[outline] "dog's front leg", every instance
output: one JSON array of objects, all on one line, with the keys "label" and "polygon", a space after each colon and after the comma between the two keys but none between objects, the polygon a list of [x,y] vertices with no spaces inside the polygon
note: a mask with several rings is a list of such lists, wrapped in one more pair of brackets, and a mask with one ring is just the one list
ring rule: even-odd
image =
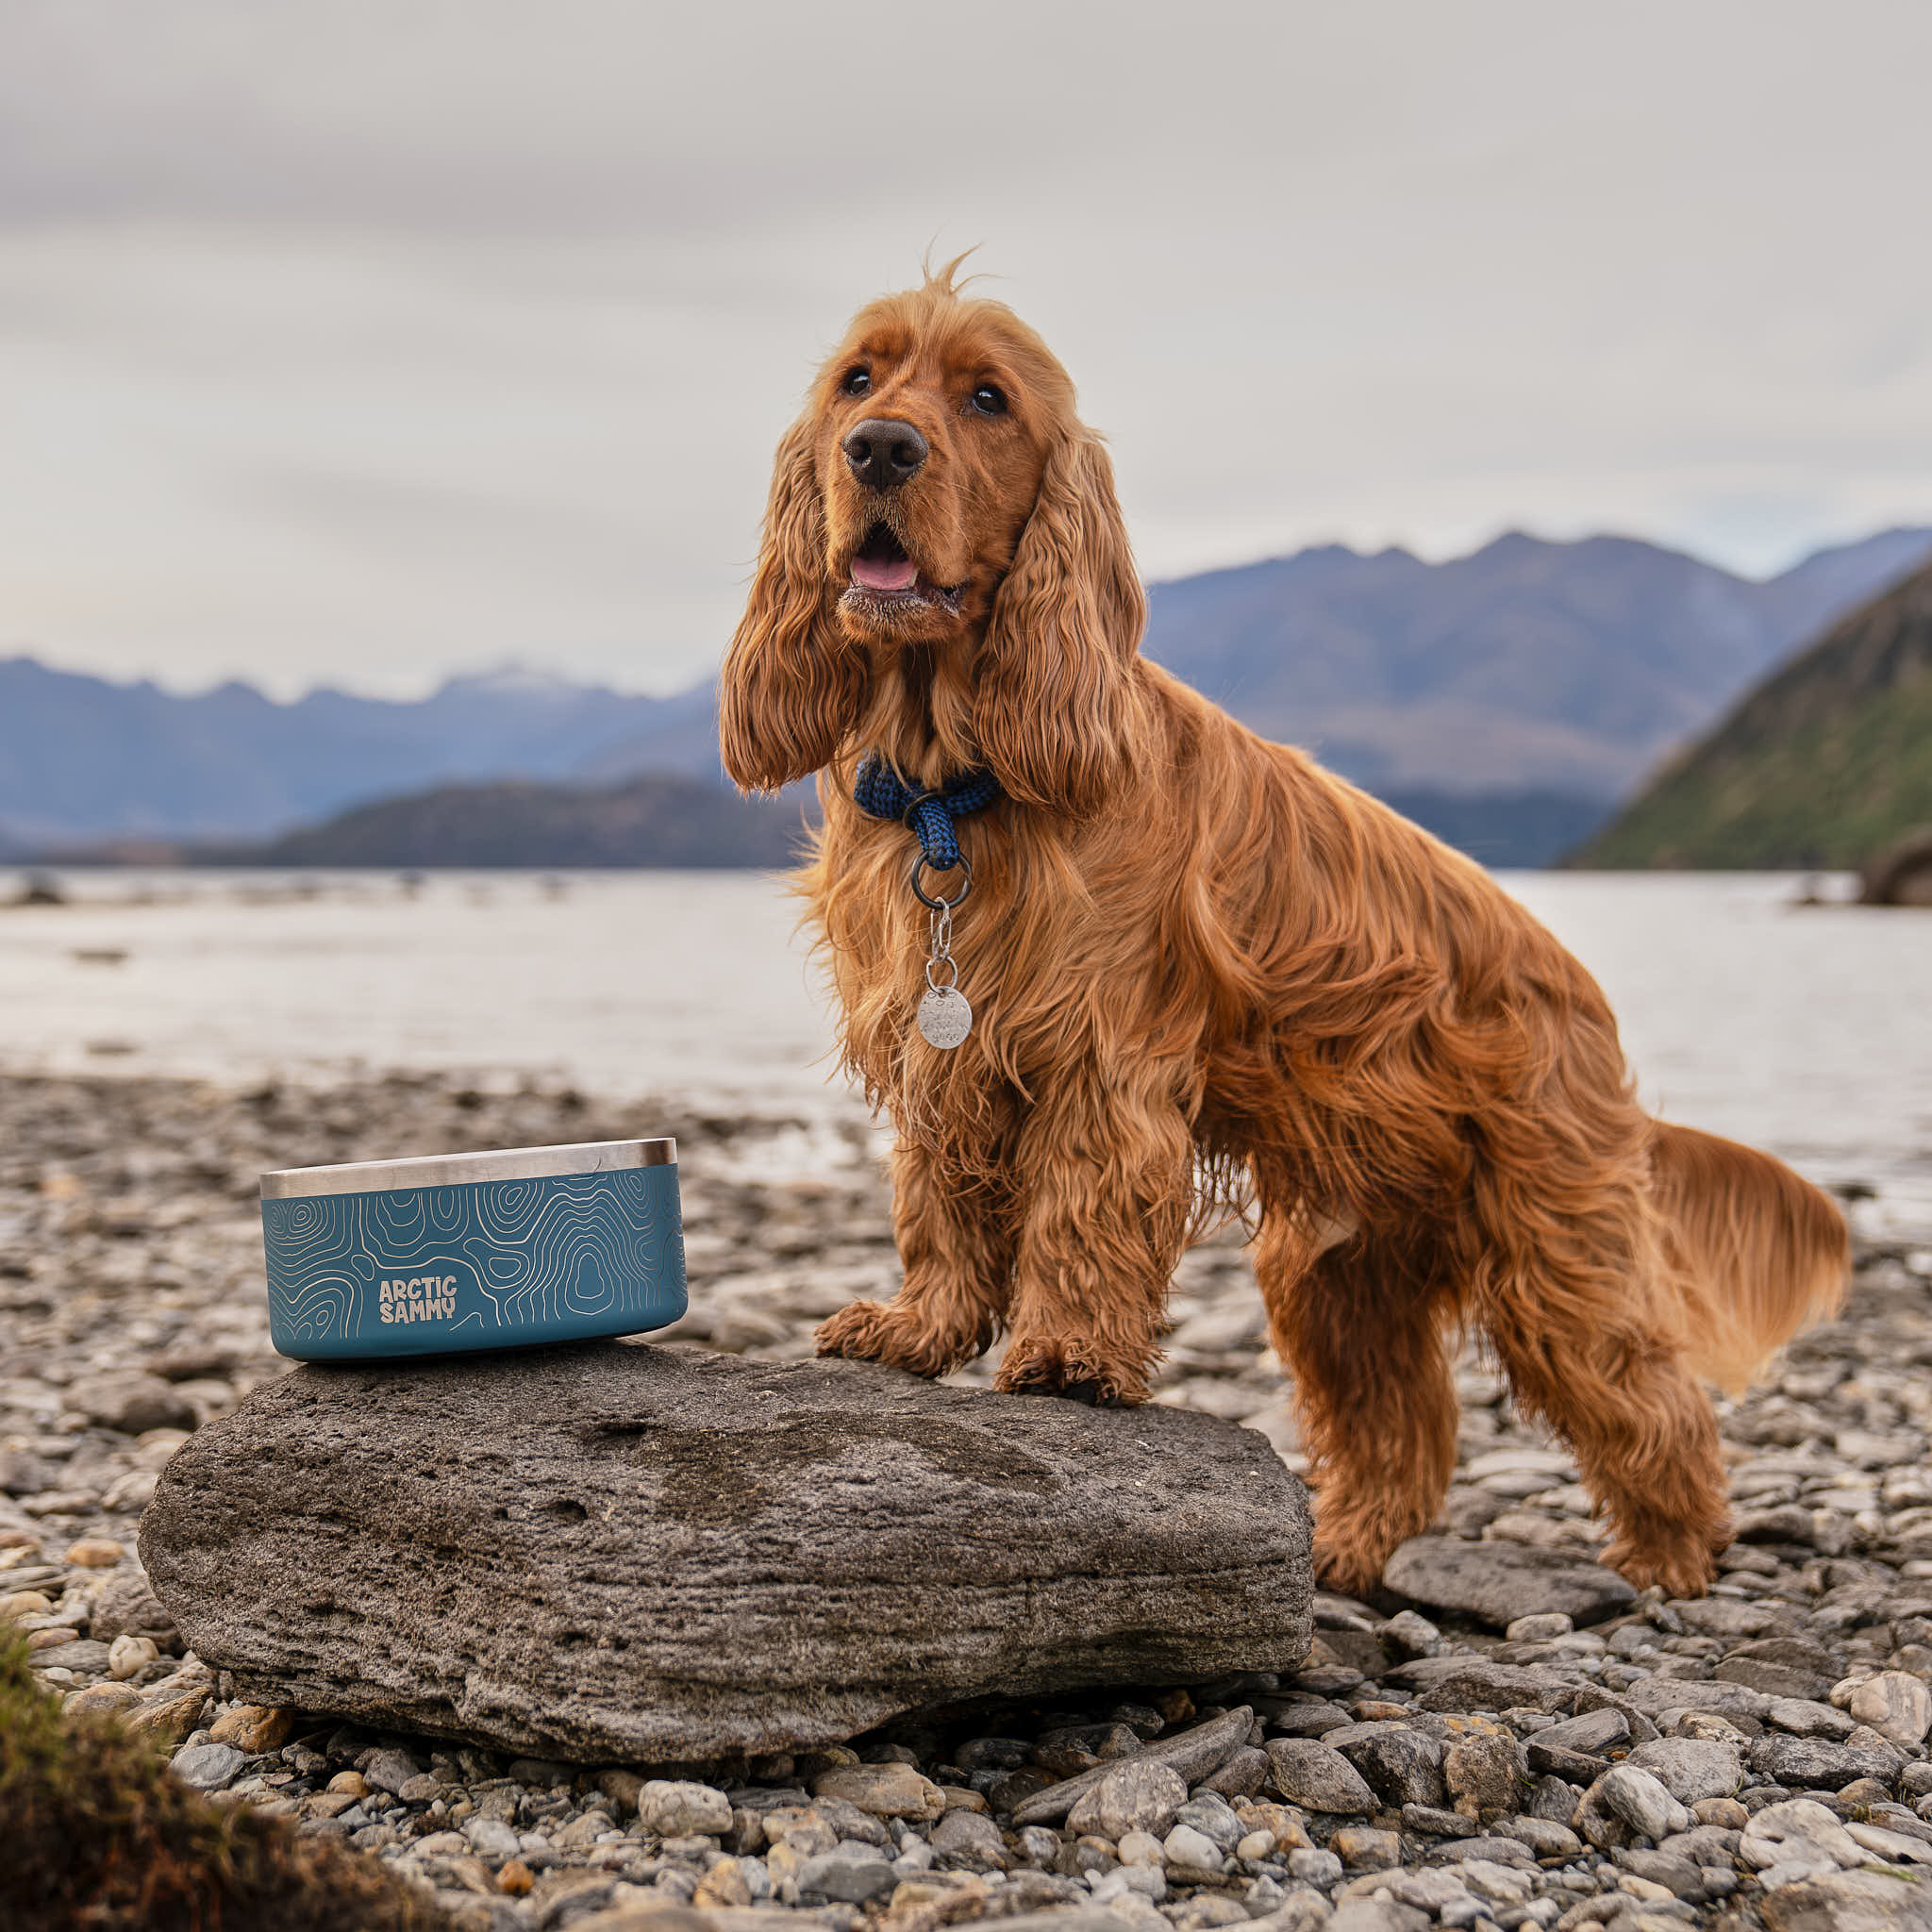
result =
[{"label": "dog's front leg", "polygon": [[1023,1190],[1007,1353],[995,1387],[1009,1391],[1065,1393],[1094,1401],[1135,1403],[1146,1398],[1149,1374],[1158,1359],[1167,1288],[1185,1243],[1192,1202],[1193,1150],[1191,1134],[1164,1070],[1155,1063],[1112,1073],[1091,1065],[1070,1070],[1041,1098],[1022,1131],[1016,1163]]},{"label": "dog's front leg", "polygon": [[820,1325],[816,1337],[819,1355],[879,1361],[928,1377],[945,1374],[987,1350],[1006,1311],[1013,1252],[1011,1190],[986,1163],[948,1158],[914,1141],[901,1141],[892,1157],[894,1229],[903,1268],[903,1284],[891,1303],[854,1302]]}]

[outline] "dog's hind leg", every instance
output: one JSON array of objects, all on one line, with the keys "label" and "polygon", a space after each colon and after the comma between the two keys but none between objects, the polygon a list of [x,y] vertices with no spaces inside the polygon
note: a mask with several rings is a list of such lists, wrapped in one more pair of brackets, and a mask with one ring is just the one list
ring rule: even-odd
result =
[{"label": "dog's hind leg", "polygon": [[1192,1203],[1194,1146],[1168,1074],[1153,1064],[1109,1075],[1091,1066],[1068,1074],[1036,1107],[1023,1129],[1017,1162],[1025,1186],[1009,1319],[1010,1342],[995,1383],[1005,1392],[1063,1393],[1104,1403],[1141,1401],[1159,1353],[1167,1289],[1186,1241]]},{"label": "dog's hind leg", "polygon": [[1494,1249],[1480,1270],[1483,1285],[1473,1310],[1491,1340],[1518,1403],[1565,1438],[1576,1454],[1584,1484],[1611,1520],[1615,1538],[1602,1558],[1641,1587],[1660,1583],[1672,1595],[1701,1595],[1714,1574],[1713,1556],[1729,1543],[1731,1531],[1715,1412],[1687,1364],[1660,1246],[1637,1191],[1613,1188],[1566,1212],[1545,1175],[1538,1191],[1544,1211],[1535,1219],[1507,1213],[1490,1224]]},{"label": "dog's hind leg", "polygon": [[986,1351],[1005,1316],[1012,1261],[1012,1208],[1009,1191],[982,1171],[948,1162],[919,1143],[902,1141],[892,1156],[894,1228],[903,1269],[902,1288],[891,1303],[854,1302],[821,1324],[815,1336],[819,1355],[879,1361],[931,1378],[946,1374]]},{"label": "dog's hind leg", "polygon": [[1276,1351],[1294,1378],[1297,1418],[1317,1491],[1315,1554],[1318,1573],[1335,1587],[1354,1594],[1375,1589],[1393,1548],[1428,1525],[1445,1494],[1457,1457],[1458,1405],[1445,1345],[1443,1298],[1413,1266],[1413,1251],[1385,1233],[1344,1235],[1337,1245],[1323,1246],[1333,1231],[1301,1205],[1280,1209],[1270,1204],[1255,1246],[1255,1262]]}]

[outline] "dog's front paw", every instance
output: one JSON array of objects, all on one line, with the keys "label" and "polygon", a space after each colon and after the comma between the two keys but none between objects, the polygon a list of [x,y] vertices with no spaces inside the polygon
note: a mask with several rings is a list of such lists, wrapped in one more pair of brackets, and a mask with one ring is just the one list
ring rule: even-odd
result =
[{"label": "dog's front paw", "polygon": [[1312,1547],[1314,1571],[1319,1586],[1335,1593],[1357,1598],[1365,1597],[1379,1588],[1389,1552],[1343,1532],[1331,1533],[1318,1526]]},{"label": "dog's front paw", "polygon": [[895,1305],[860,1301],[848,1305],[821,1324],[814,1334],[818,1356],[880,1362],[930,1379],[943,1374],[958,1365],[957,1351],[948,1345],[946,1338],[924,1330]]},{"label": "dog's front paw", "polygon": [[1009,1347],[993,1384],[999,1392],[1056,1394],[1101,1407],[1133,1406],[1146,1400],[1147,1387],[1144,1374],[1129,1367],[1105,1362],[1089,1346],[1039,1340],[1016,1340]]},{"label": "dog's front paw", "polygon": [[1668,1597],[1692,1599],[1704,1595],[1716,1575],[1716,1564],[1707,1540],[1689,1530],[1618,1538],[1603,1552],[1600,1561],[1619,1572],[1639,1590],[1659,1585]]}]

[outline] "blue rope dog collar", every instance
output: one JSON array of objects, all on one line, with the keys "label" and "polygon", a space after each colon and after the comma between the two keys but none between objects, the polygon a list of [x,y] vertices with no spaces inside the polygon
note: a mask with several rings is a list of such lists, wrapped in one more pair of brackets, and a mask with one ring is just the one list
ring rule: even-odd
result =
[{"label": "blue rope dog collar", "polygon": [[937,789],[920,790],[908,785],[875,751],[864,757],[854,782],[853,798],[864,813],[877,819],[903,823],[917,835],[925,866],[940,872],[951,871],[961,863],[956,821],[989,808],[1002,796],[1000,785],[991,770],[970,772],[950,779]]},{"label": "blue rope dog collar", "polygon": [[[928,991],[921,999],[916,1019],[921,1033],[931,1045],[945,1052],[958,1047],[969,1034],[973,1022],[972,1007],[958,987],[958,967],[950,953],[953,914],[965,901],[973,886],[973,868],[958,845],[957,820],[988,808],[1001,796],[1001,787],[991,770],[965,773],[934,789],[915,791],[875,751],[866,754],[856,775],[853,796],[861,810],[877,819],[901,822],[913,831],[921,847],[910,873],[911,891],[931,915],[931,951],[924,969]],[[961,872],[958,891],[949,897],[934,896],[921,881],[925,870]],[[951,978],[942,986],[934,974],[942,966],[950,970]]]}]

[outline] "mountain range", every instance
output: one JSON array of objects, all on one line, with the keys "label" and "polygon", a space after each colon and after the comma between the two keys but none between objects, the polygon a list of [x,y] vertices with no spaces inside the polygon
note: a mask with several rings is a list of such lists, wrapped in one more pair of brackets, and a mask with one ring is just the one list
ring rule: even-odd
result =
[{"label": "mountain range", "polygon": [[1690,557],[1634,540],[1602,536],[1562,544],[1511,533],[1463,558],[1431,564],[1397,548],[1365,556],[1338,545],[1153,587],[1146,652],[1263,734],[1308,747],[1341,774],[1382,794],[1423,788],[1460,793],[1550,788],[1608,801],[1625,795],[1671,750],[1697,734],[1772,667],[1830,622],[1932,557],[1932,529],[1897,529],[1816,554],[1769,581],[1745,579]]},{"label": "mountain range", "polygon": [[450,781],[514,776],[574,778],[605,748],[652,724],[695,751],[677,768],[714,774],[716,758],[708,687],[666,700],[514,672],[453,679],[429,698],[401,703],[320,689],[292,703],[277,703],[244,682],[230,682],[204,693],[177,697],[149,682],[120,684],[16,658],[0,661],[0,826],[19,844],[142,834],[203,839],[273,836],[358,802]]},{"label": "mountain range", "polygon": [[[1562,543],[1512,533],[1466,557],[1433,564],[1399,548],[1366,554],[1334,545],[1153,586],[1146,651],[1264,733],[1309,746],[1339,771],[1418,813],[1497,831],[1517,799],[1535,798],[1539,823],[1579,837],[1672,749],[1694,738],[1793,647],[1932,555],[1932,529],[1898,529],[1818,553],[1773,579],[1757,582],[1650,543],[1607,536]],[[0,662],[0,834],[20,849],[142,835],[197,841],[271,839],[369,801],[490,780],[610,789],[646,772],[718,780],[712,686],[656,698],[518,672],[456,678],[427,699],[398,703],[324,689],[283,704],[239,681],[192,696],[58,670],[22,656]]]}]

